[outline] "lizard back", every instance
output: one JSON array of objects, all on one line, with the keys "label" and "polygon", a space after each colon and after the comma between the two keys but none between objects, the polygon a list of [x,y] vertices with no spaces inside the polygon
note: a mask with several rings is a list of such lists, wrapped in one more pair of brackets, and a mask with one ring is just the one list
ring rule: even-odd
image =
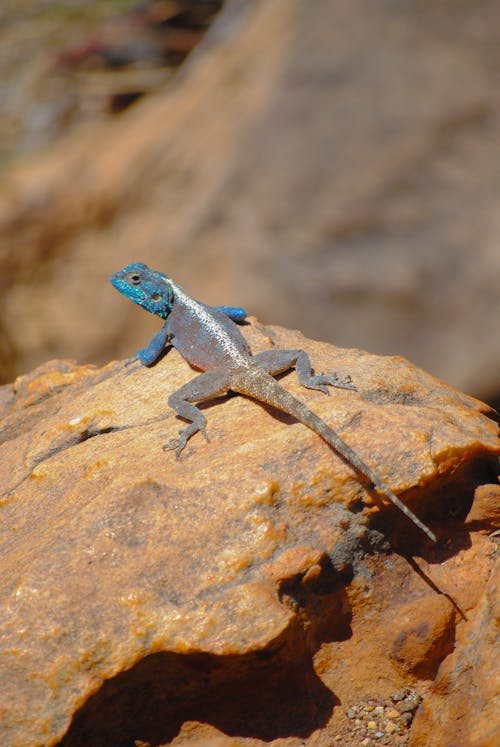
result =
[{"label": "lizard back", "polygon": [[236,324],[223,313],[217,309],[194,300],[185,294],[180,289],[176,289],[174,302],[169,317],[169,330],[172,335],[171,343],[185,359],[193,366],[203,371],[210,370],[224,366],[247,366],[251,353],[249,346]]}]

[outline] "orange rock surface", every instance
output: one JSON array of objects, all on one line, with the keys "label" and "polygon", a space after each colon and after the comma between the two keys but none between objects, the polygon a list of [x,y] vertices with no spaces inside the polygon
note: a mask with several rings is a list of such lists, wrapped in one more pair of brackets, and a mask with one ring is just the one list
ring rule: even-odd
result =
[{"label": "orange rock surface", "polygon": [[274,745],[278,747],[389,744],[463,745],[491,738],[499,683],[490,676],[495,642],[494,521],[498,514],[498,427],[488,407],[448,387],[400,358],[385,358],[305,340],[300,334],[254,324],[243,328],[255,352],[273,345],[307,349],[317,370],[350,373],[360,391],[333,390],[330,397],[301,388],[293,374],[282,381],[337,430],[440,537],[436,547],[382,497],[375,496],[328,446],[301,424],[242,397],[228,397],[206,409],[210,442],[194,437],[179,461],[160,448],[181,426],[166,405],[168,394],[194,374],[173,350],[153,369],[113,362],[101,369],[54,360],[0,390],[2,416],[0,528],[1,557],[0,630],[2,694],[0,701],[0,742],[13,747],[103,745]]}]

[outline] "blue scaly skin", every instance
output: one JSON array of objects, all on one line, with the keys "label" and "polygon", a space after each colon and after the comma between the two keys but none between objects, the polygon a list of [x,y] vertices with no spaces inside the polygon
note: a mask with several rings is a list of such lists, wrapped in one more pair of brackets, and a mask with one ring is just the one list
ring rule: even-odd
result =
[{"label": "blue scaly skin", "polygon": [[189,425],[179,432],[179,437],[162,446],[166,450],[174,450],[178,458],[189,438],[199,431],[208,440],[205,415],[193,404],[226,394],[230,390],[270,405],[294,417],[319,435],[348,463],[359,473],[365,477],[435,543],[436,536],[383,482],[378,476],[342,438],[324,421],[277,382],[273,376],[295,367],[300,383],[306,387],[328,393],[328,386],[357,390],[349,376],[339,377],[334,373],[314,375],[307,352],[300,350],[269,350],[253,356],[245,339],[235,323],[245,320],[245,309],[230,307],[212,307],[195,300],[188,295],[164,273],[152,270],[142,263],[133,263],[111,276],[112,285],[124,295],[151,313],[165,320],[163,327],[152,339],[147,348],[139,351],[136,358],[149,367],[159,359],[166,345],[172,345],[190,365],[203,372],[169,396],[168,403],[178,416],[188,421]]}]

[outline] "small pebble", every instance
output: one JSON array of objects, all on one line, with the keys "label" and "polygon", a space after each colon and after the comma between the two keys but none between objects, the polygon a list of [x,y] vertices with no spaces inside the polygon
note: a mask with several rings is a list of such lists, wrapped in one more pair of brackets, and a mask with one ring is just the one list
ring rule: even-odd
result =
[{"label": "small pebble", "polygon": [[399,711],[398,711],[395,709],[391,709],[385,714],[388,718],[393,719],[398,719],[400,715]]},{"label": "small pebble", "polygon": [[399,719],[400,723],[401,723],[405,726],[409,726],[412,723],[413,719],[413,714],[409,712],[406,712],[401,715]]},{"label": "small pebble", "polygon": [[374,712],[378,714],[383,714],[384,710],[383,706],[377,706],[374,708]]},{"label": "small pebble", "polygon": [[351,708],[347,710],[347,715],[349,719],[354,719],[356,714],[356,710]]},{"label": "small pebble", "polygon": [[391,734],[395,732],[398,728],[397,724],[391,721],[388,721],[385,726],[385,729],[386,733]]},{"label": "small pebble", "polygon": [[376,730],[377,728],[377,724],[375,721],[371,720],[367,722],[367,728],[371,730]]}]

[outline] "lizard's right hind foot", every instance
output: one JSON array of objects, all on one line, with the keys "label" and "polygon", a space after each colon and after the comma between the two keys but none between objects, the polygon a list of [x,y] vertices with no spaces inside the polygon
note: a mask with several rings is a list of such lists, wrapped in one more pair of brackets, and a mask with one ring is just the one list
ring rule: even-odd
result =
[{"label": "lizard's right hind foot", "polygon": [[302,376],[301,383],[306,387],[312,389],[321,391],[326,394],[329,394],[329,386],[357,391],[357,388],[349,375],[339,376],[337,373],[333,372],[328,376],[322,373],[316,375],[312,374],[308,376]]},{"label": "lizard's right hind foot", "polygon": [[328,376],[322,373],[319,375],[313,377],[314,380],[320,380],[319,383],[324,384],[338,388],[348,389],[352,390],[357,391],[357,387],[352,381],[351,376],[347,374],[343,376],[338,375],[336,372],[333,372]]}]

